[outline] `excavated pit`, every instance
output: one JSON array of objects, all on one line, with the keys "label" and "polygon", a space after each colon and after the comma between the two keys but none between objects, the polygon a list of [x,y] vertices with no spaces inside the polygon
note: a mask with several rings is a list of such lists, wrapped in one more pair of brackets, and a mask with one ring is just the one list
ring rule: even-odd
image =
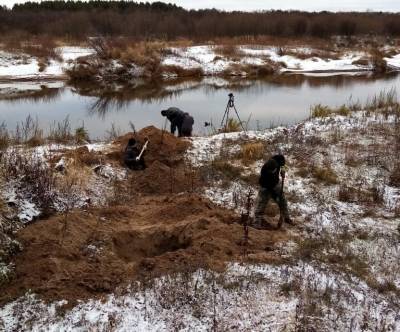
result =
[{"label": "excavated pit", "polygon": [[[128,286],[133,280],[139,280],[150,275],[154,277],[175,272],[192,271],[200,267],[220,270],[225,267],[226,262],[242,260],[242,248],[243,228],[238,222],[238,218],[231,211],[225,210],[196,195],[169,195],[143,196],[134,203],[121,206],[72,212],[66,219],[62,216],[57,216],[34,223],[19,232],[17,238],[22,243],[24,248],[14,259],[15,273],[11,282],[0,289],[0,302],[4,303],[23,295],[29,290],[47,301],[67,299],[71,305],[78,300],[101,296]],[[281,260],[280,255],[270,250],[281,242],[287,240],[288,234],[284,231],[269,232],[250,229],[249,260],[256,262],[275,262]]]}]

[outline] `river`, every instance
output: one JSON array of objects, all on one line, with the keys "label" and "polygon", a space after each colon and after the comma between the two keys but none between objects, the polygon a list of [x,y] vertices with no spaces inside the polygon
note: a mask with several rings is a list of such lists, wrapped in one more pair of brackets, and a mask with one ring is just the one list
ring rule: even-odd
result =
[{"label": "river", "polygon": [[[228,101],[228,93],[233,92],[235,96],[235,106],[241,119],[248,122],[249,129],[261,129],[282,124],[286,125],[296,123],[309,117],[311,106],[319,103],[331,106],[339,106],[352,100],[363,102],[381,91],[399,87],[400,76],[393,73],[378,77],[369,75],[337,75],[325,76],[284,75],[274,76],[259,80],[236,79],[231,81],[209,78],[191,81],[156,82],[148,83],[138,82],[129,86],[116,86],[104,88],[97,86],[69,86],[64,83],[43,85],[27,95],[0,99],[0,123],[4,122],[9,130],[13,130],[17,124],[30,115],[37,118],[42,128],[48,128],[68,116],[72,129],[84,125],[92,138],[101,139],[105,137],[113,124],[121,133],[130,129],[130,122],[134,124],[136,129],[151,125],[162,128],[165,119],[161,117],[160,110],[173,106],[178,107],[192,115],[195,120],[195,133],[201,135],[208,133],[209,127],[204,126],[204,122],[212,122],[215,127],[219,126]],[[8,88],[19,85],[27,84],[26,83],[7,83]],[[231,115],[237,117],[232,109]]]}]

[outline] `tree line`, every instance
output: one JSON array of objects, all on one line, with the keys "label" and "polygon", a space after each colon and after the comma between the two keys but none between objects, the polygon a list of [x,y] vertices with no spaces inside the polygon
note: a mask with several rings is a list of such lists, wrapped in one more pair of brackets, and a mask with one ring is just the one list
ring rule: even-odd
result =
[{"label": "tree line", "polygon": [[0,34],[4,36],[11,35],[31,36],[44,35],[58,37],[67,37],[81,39],[90,36],[124,36],[142,39],[158,38],[167,40],[181,38],[186,38],[194,40],[205,40],[218,37],[249,36],[313,37],[326,38],[336,35],[352,36],[363,35],[400,36],[400,14],[396,13],[374,12],[348,12],[344,13],[318,12],[284,11],[279,10],[258,12],[226,12],[213,9],[197,10],[187,10],[175,5],[161,2],[150,3],[127,1],[106,1],[102,0],[88,1],[63,1],[56,1],[28,2],[14,5],[11,10],[0,6]]}]

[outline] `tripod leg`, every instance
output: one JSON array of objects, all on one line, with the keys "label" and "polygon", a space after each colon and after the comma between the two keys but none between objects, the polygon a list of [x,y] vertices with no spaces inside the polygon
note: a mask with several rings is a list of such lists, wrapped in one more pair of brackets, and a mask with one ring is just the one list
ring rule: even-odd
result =
[{"label": "tripod leg", "polygon": [[222,119],[221,124],[220,126],[222,127],[224,126],[225,118],[226,116],[228,119],[229,109],[229,102],[225,110],[224,115]]},{"label": "tripod leg", "polygon": [[246,131],[240,118],[236,108],[237,107],[233,106],[234,109],[237,117],[244,132],[246,132]]}]

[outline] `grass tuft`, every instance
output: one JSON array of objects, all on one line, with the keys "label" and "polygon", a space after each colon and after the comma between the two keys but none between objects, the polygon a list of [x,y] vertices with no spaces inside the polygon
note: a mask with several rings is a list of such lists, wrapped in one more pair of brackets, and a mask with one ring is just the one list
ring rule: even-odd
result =
[{"label": "grass tuft", "polygon": [[250,142],[252,143],[247,143],[241,146],[241,150],[239,156],[243,163],[246,165],[257,160],[263,159],[265,152],[265,147],[264,143],[260,142]]}]

